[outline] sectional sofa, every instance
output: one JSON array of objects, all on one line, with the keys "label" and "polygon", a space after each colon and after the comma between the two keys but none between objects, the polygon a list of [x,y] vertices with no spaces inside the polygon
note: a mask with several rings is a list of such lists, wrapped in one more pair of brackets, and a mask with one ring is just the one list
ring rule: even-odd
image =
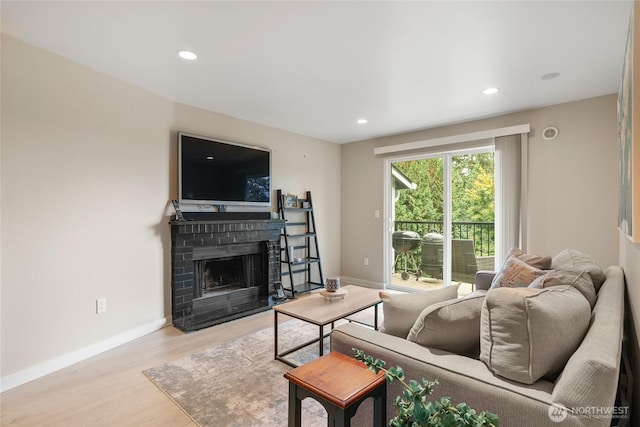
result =
[{"label": "sectional sofa", "polygon": [[[442,290],[430,300],[427,296],[421,309],[419,301],[423,296],[409,294],[406,309],[402,309],[403,302],[383,294],[384,322],[382,330],[377,331],[354,324],[340,325],[331,334],[331,350],[353,355],[353,347],[385,361],[388,366],[402,366],[407,378],[437,380],[439,384],[431,398],[451,397],[454,403],[464,402],[477,410],[485,410],[498,414],[501,426],[609,426],[612,418],[625,416],[624,409],[614,407],[619,374],[623,333],[624,276],[621,267],[613,266],[603,271],[588,256],[577,251],[566,250],[538,266],[540,258],[530,259],[520,251],[512,251],[500,272],[478,272],[475,292],[464,298],[450,299],[450,291]],[[387,409],[389,419],[395,414],[393,399],[401,393],[400,384],[394,383],[388,386]],[[524,258],[535,271],[531,283],[526,283],[528,271],[507,270],[509,259],[520,268]],[[372,412],[365,402],[357,413],[356,425],[368,425]],[[396,322],[399,313],[404,313],[404,318]],[[508,282],[500,287],[500,280]]]}]

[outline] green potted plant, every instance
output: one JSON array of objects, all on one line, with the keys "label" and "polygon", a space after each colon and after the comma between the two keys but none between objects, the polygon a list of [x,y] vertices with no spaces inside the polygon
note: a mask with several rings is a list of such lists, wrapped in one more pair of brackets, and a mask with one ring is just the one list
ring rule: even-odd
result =
[{"label": "green potted plant", "polygon": [[449,397],[444,397],[436,401],[428,401],[426,397],[432,393],[434,388],[438,385],[438,381],[429,381],[423,378],[420,382],[413,380],[405,381],[403,368],[399,367],[384,368],[386,364],[383,360],[377,359],[367,355],[362,350],[354,349],[356,359],[362,361],[370,369],[376,373],[384,371],[387,382],[399,381],[404,389],[401,396],[397,396],[394,402],[396,409],[396,417],[390,421],[390,427],[459,427],[463,426],[484,427],[499,427],[498,415],[485,411],[478,413],[465,403],[454,405]]}]

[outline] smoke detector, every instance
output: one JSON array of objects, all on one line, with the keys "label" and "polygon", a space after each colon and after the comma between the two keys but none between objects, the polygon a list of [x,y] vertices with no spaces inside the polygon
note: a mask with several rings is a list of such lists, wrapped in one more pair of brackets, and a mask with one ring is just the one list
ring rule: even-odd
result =
[{"label": "smoke detector", "polygon": [[554,140],[558,135],[559,131],[557,127],[550,126],[545,128],[542,133],[542,137],[546,140]]}]

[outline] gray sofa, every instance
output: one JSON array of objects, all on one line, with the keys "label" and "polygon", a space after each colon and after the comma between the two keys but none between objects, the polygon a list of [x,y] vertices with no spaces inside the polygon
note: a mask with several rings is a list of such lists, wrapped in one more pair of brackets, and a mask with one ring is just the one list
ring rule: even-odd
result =
[{"label": "gray sofa", "polygon": [[[477,411],[485,410],[498,414],[501,426],[608,426],[611,422],[619,375],[623,329],[624,274],[621,268],[612,265],[604,273],[604,281],[598,290],[584,336],[559,372],[552,378],[541,378],[530,384],[510,380],[498,375],[480,359],[427,347],[400,337],[387,334],[351,323],[339,326],[331,333],[331,350],[353,356],[353,347],[387,362],[387,366],[401,366],[405,371],[406,378],[438,380],[439,384],[431,398],[438,399],[443,396],[450,396],[454,403],[465,402]],[[387,412],[390,420],[394,415],[393,399],[402,392],[398,383],[389,384],[387,399]],[[371,408],[366,401],[359,410],[354,425],[370,425]],[[489,289],[494,273],[478,272],[477,289]],[[556,348],[547,348],[550,353]]]}]

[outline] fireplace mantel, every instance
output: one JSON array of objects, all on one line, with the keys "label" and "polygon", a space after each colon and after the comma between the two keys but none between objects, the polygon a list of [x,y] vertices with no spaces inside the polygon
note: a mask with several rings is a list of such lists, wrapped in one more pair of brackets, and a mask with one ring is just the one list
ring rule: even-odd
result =
[{"label": "fireplace mantel", "polygon": [[[171,259],[172,273],[171,280],[172,314],[173,324],[181,330],[190,331],[203,328],[268,309],[273,305],[272,297],[275,282],[280,280],[280,235],[284,222],[280,220],[265,219],[235,220],[171,221]],[[195,262],[202,259],[223,257],[246,252],[247,248],[256,246],[251,243],[264,243],[266,257],[265,282],[261,284],[256,301],[249,303],[243,302],[240,307],[229,307],[226,313],[217,312],[212,314],[202,313],[210,304],[202,304],[194,293],[194,268]]]}]

